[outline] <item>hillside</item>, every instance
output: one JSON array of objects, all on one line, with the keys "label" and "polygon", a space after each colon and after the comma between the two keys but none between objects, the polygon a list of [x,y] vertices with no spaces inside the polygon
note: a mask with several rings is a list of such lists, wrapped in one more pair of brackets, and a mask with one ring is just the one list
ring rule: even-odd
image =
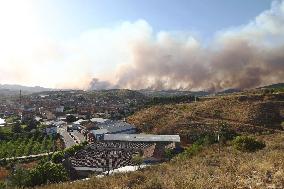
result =
[{"label": "hillside", "polygon": [[[71,188],[118,189],[163,189],[186,188],[254,188],[284,188],[284,146],[283,113],[284,107],[283,100],[284,94],[270,94],[233,95],[209,97],[203,98],[198,102],[154,106],[143,109],[128,117],[128,121],[134,124],[143,132],[163,134],[180,134],[185,151],[173,158],[171,161],[151,166],[135,172],[127,173],[121,173],[100,178],[93,176],[90,180],[69,182],[57,184],[47,185],[39,188],[47,189],[54,188]],[[221,125],[225,126],[236,131],[242,135],[250,135],[265,143],[264,148],[258,151],[252,152],[242,152],[233,147],[234,142],[230,141],[218,143],[203,143],[199,146],[189,145],[199,136],[217,131]]]},{"label": "hillside", "polygon": [[181,96],[205,96],[210,94],[209,92],[201,91],[191,91],[173,90],[153,90],[143,89],[138,91],[146,96],[151,97],[164,97]]},{"label": "hillside", "polygon": [[283,90],[284,86],[284,83],[275,83],[277,84],[273,84],[261,87],[262,88],[276,89],[279,88],[277,89],[282,88]]},{"label": "hillside", "polygon": [[187,142],[192,138],[203,133],[216,131],[221,123],[225,123],[231,128],[239,132],[248,132],[248,133],[265,131],[268,129],[282,129],[280,124],[283,119],[284,95],[283,93],[281,94],[255,95],[243,96],[237,95],[209,98],[204,98],[200,101],[195,103],[188,103],[169,105],[161,105],[155,106],[141,110],[128,118],[128,122],[129,122],[137,126],[142,132],[164,134],[180,134],[185,142]]},{"label": "hillside", "polygon": [[111,89],[109,90],[96,90],[88,92],[88,95],[93,98],[96,98],[103,99],[106,101],[118,101],[116,102],[122,101],[120,102],[129,100],[131,101],[135,100],[137,103],[141,103],[148,99],[146,96],[139,92],[131,90],[125,89]]},{"label": "hillside", "polygon": [[222,146],[219,154],[217,145],[205,147],[195,156],[184,159],[176,158],[167,163],[146,168],[135,172],[117,174],[101,178],[92,177],[89,181],[80,181],[69,183],[54,184],[52,185],[41,187],[43,189],[54,189],[58,188],[63,189],[85,189],[89,188],[96,189],[154,189],[197,188],[222,188],[226,189],[241,188],[256,188],[260,189],[271,188],[284,188],[284,151],[284,135],[283,134],[276,134],[260,136],[258,138],[266,142],[266,147],[262,150],[252,153],[245,153],[236,151],[229,145]]},{"label": "hillside", "polygon": [[20,85],[6,84],[0,84],[0,88],[1,90],[3,89],[11,91],[17,91],[17,93],[21,90],[25,92],[26,93],[32,93],[44,91],[50,91],[53,89],[41,87],[39,86],[35,86],[33,87]]},{"label": "hillside", "polygon": [[269,86],[260,87],[259,89],[268,91],[268,90],[276,92],[284,92],[284,83],[276,83],[278,84],[267,85]]}]

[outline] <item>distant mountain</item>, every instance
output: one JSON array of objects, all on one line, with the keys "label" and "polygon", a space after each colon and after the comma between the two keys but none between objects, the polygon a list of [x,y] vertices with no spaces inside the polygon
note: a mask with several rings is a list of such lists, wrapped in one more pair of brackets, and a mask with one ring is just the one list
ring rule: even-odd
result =
[{"label": "distant mountain", "polygon": [[284,83],[275,83],[277,84],[266,85],[268,86],[258,87],[260,88],[264,88],[273,89],[271,88],[275,89],[284,88]]},{"label": "distant mountain", "polygon": [[241,89],[229,88],[231,89],[227,89],[216,93],[217,95],[221,95],[235,93],[242,92],[242,90]]},{"label": "distant mountain", "polygon": [[151,97],[163,97],[180,96],[185,96],[189,95],[194,96],[205,96],[210,94],[209,92],[201,91],[189,91],[171,90],[155,90],[141,89],[143,90],[138,90],[138,91],[146,96]]},{"label": "distant mountain", "polygon": [[23,93],[31,93],[45,91],[50,91],[53,89],[47,88],[46,88],[38,86],[31,87],[27,86],[12,84],[0,84],[0,91],[4,91],[8,92],[8,91],[12,93],[17,92],[19,92],[21,89]]},{"label": "distant mountain", "polygon": [[126,99],[134,100],[134,98],[137,102],[141,102],[147,100],[147,97],[143,94],[138,91],[131,90],[125,89],[109,89],[107,90],[98,90],[88,91],[88,94],[93,97],[102,99],[102,98],[108,101],[110,100],[123,101]]}]

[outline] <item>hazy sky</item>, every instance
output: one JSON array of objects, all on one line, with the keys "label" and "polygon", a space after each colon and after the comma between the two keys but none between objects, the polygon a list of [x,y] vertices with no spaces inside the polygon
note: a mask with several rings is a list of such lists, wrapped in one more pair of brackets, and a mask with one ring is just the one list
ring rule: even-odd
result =
[{"label": "hazy sky", "polygon": [[203,37],[211,37],[216,31],[233,26],[245,24],[264,10],[270,8],[271,0],[102,0],[40,0],[36,8],[42,23],[42,27],[52,35],[60,39],[65,38],[72,38],[76,37],[87,30],[104,27],[111,27],[124,21],[134,22],[140,19],[146,20],[152,26],[154,31],[169,30],[178,30],[198,32]]},{"label": "hazy sky", "polygon": [[80,88],[86,88],[93,77],[112,82],[119,80],[116,76],[122,65],[129,65],[133,60],[132,48],[134,43],[147,40],[159,42],[164,35],[169,35],[179,42],[184,40],[192,44],[197,43],[204,47],[210,46],[217,36],[245,28],[255,22],[256,18],[266,10],[270,10],[273,4],[280,7],[281,1],[260,0],[0,0],[0,83],[15,83],[27,85],[38,85],[47,87]]}]

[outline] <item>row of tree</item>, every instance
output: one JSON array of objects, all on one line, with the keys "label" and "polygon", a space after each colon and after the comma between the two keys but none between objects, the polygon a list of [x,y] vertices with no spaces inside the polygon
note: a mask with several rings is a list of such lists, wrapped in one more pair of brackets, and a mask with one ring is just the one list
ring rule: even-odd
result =
[{"label": "row of tree", "polygon": [[55,142],[55,138],[50,136],[47,136],[43,134],[37,134],[39,133],[31,135],[32,134],[21,136],[15,137],[14,140],[5,141],[1,141],[0,144],[0,158],[5,158],[23,156],[35,154],[43,153],[55,150],[56,145]]}]

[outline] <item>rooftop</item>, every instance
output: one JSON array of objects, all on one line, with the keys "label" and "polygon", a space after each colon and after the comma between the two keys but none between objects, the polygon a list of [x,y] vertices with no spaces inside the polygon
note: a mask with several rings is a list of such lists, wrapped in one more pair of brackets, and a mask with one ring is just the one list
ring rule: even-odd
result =
[{"label": "rooftop", "polygon": [[104,140],[119,141],[131,141],[148,142],[180,142],[180,136],[178,135],[160,135],[142,134],[107,134],[104,136]]},{"label": "rooftop", "polygon": [[92,118],[91,121],[94,122],[99,123],[103,123],[107,121],[108,121],[108,119],[98,118]]},{"label": "rooftop", "polygon": [[96,130],[92,130],[91,132],[95,135],[99,134],[103,134],[108,133],[108,130],[106,129],[98,129]]},{"label": "rooftop", "polygon": [[119,132],[135,129],[136,129],[136,127],[128,123],[120,121],[114,121],[108,120],[110,121],[107,121],[103,123],[98,124],[97,126],[101,129],[105,129],[109,131],[109,133],[114,133],[112,134]]}]

